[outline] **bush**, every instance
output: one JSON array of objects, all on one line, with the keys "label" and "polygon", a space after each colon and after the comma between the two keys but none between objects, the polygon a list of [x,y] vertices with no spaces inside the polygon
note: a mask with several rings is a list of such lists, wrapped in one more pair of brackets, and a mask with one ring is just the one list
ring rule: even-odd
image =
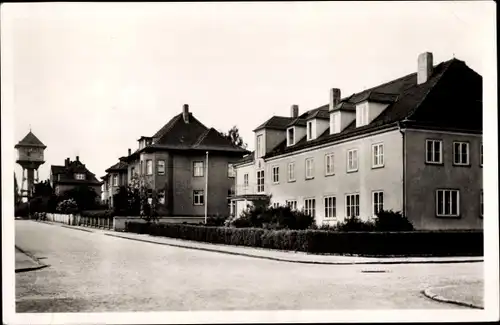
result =
[{"label": "bush", "polygon": [[65,214],[73,214],[77,212],[78,212],[78,207],[76,203],[73,199],[68,199],[61,201],[57,206],[57,212],[59,212]]},{"label": "bush", "polygon": [[380,211],[377,215],[374,226],[377,231],[411,231],[415,229],[409,220],[399,212],[395,212],[391,210],[387,211]]},{"label": "bush", "polygon": [[16,206],[15,207],[15,217],[28,217],[29,215],[29,208],[28,203],[24,202],[23,202]]},{"label": "bush", "polygon": [[160,236],[220,244],[237,245],[313,253],[344,254],[353,254],[369,256],[423,256],[427,255],[440,256],[481,256],[483,252],[483,231],[423,231],[401,232],[339,232],[309,229],[305,230],[271,230],[252,228],[209,227],[203,226],[176,224],[151,224],[131,222],[127,222],[125,230],[129,232],[146,233],[156,236]]},{"label": "bush", "polygon": [[257,206],[254,206],[242,212],[241,216],[239,218],[235,218],[231,220],[229,225],[238,228],[244,228],[248,227],[272,229],[306,229],[314,225],[314,218],[303,211],[297,211],[293,210],[289,207],[284,206],[276,207],[269,207],[261,205]]},{"label": "bush", "polygon": [[336,226],[336,230],[345,232],[346,231],[372,231],[376,228],[375,227],[374,223],[369,221],[364,221],[355,216],[351,217],[346,218],[343,222],[337,224]]},{"label": "bush", "polygon": [[206,225],[209,226],[222,226],[224,225],[227,218],[228,217],[216,216],[211,216],[207,218],[207,222]]}]

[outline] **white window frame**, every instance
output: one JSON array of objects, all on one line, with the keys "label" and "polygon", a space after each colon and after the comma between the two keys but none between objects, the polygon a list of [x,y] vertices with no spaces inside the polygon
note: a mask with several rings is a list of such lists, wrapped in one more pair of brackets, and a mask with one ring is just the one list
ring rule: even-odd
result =
[{"label": "white window frame", "polygon": [[297,200],[286,200],[286,205],[292,210],[297,210]]},{"label": "white window frame", "polygon": [[307,139],[308,141],[313,139],[313,121],[307,121],[307,125],[306,129],[307,135]]},{"label": "white window frame", "polygon": [[354,193],[350,194],[346,194],[345,197],[345,214],[348,218],[353,216],[359,217],[360,213],[360,197],[359,193]]},{"label": "white window frame", "polygon": [[[193,164],[193,177],[204,177],[205,163],[204,161],[194,161]],[[200,166],[201,163],[201,168]]]},{"label": "white window frame", "polygon": [[248,188],[249,184],[249,174],[247,173],[246,172],[243,176],[243,182],[244,188]]},{"label": "white window frame", "polygon": [[316,213],[316,202],[315,198],[308,198],[304,199],[304,211],[305,213],[314,217],[316,216],[315,211]]},{"label": "white window frame", "polygon": [[306,180],[315,178],[314,177],[314,158],[310,157],[305,159],[305,178]]},{"label": "white window frame", "polygon": [[[459,217],[460,215],[460,191],[455,189],[437,189],[435,198],[436,202],[436,216],[441,217]],[[456,213],[452,213],[452,204],[453,206],[452,197],[452,193],[456,191],[456,196],[457,200],[456,205]],[[439,192],[443,193],[443,198],[441,206],[442,210],[440,214],[439,204]],[[446,213],[446,195],[449,194],[449,213]]]},{"label": "white window frame", "polygon": [[158,160],[157,163],[157,171],[158,175],[165,175],[165,160]]},{"label": "white window frame", "polygon": [[204,190],[193,190],[193,205],[198,206],[203,206],[205,201],[204,198],[205,200]]},{"label": "white window frame", "polygon": [[279,202],[273,202],[272,205],[273,208],[278,208],[279,206]]},{"label": "white window frame", "polygon": [[232,163],[228,163],[228,178],[235,178],[236,174],[234,167],[234,164]]},{"label": "white window frame", "polygon": [[325,219],[331,220],[335,220],[337,216],[336,211],[336,196],[325,196],[324,199],[324,215]]},{"label": "white window frame", "polygon": [[377,213],[383,210],[384,208],[384,192],[382,191],[373,191],[372,194],[372,215],[373,217],[377,217]]},{"label": "white window frame", "polygon": [[146,160],[146,175],[153,175],[153,161],[151,159],[147,159],[149,160]]},{"label": "white window frame", "polygon": [[374,143],[376,144],[372,144],[372,168],[379,168],[384,167],[385,162],[384,159],[384,144],[382,143]]},{"label": "white window frame", "polygon": [[328,153],[326,154],[325,155],[325,175],[328,176],[334,175],[334,166],[335,168],[334,159],[334,153]]},{"label": "white window frame", "polygon": [[265,174],[263,168],[262,170],[258,170],[256,174],[257,174],[257,193],[261,193],[265,192]]},{"label": "white window frame", "polygon": [[263,134],[259,134],[261,135],[257,135],[256,141],[256,145],[257,157],[261,157],[264,156],[263,150],[264,150],[263,138]]},{"label": "white window frame", "polygon": [[75,175],[75,179],[78,180],[85,180],[85,174],[83,173],[76,173]]},{"label": "white window frame", "polygon": [[[293,127],[291,127],[287,129],[287,146],[293,146],[295,143],[295,128]],[[290,134],[292,135],[290,140]]]},{"label": "white window frame", "polygon": [[[469,166],[470,164],[470,146],[469,142],[459,141],[454,141],[453,144],[453,163],[454,165],[463,166]],[[466,158],[464,163],[463,161],[463,155],[462,148],[464,145],[466,149],[465,158]],[[456,153],[456,148],[457,144],[459,148],[458,155],[459,160],[457,163],[456,159],[456,157],[457,151]]]},{"label": "white window frame", "polygon": [[116,187],[118,186],[118,175],[114,174],[116,175],[111,176],[113,177],[113,186]]},{"label": "white window frame", "polygon": [[287,170],[288,178],[288,182],[294,182],[296,180],[295,175],[295,164],[294,162],[290,162],[288,165]]},{"label": "white window frame", "polygon": [[280,166],[276,165],[272,167],[272,176],[273,184],[279,184],[279,167]]},{"label": "white window frame", "polygon": [[[358,149],[349,149],[347,152],[347,172],[354,172],[358,171],[359,167],[359,162]],[[355,167],[354,165],[355,162]],[[352,161],[352,165],[351,163]]]},{"label": "white window frame", "polygon": [[[426,139],[425,146],[425,162],[429,164],[442,164],[443,162],[443,141],[439,139]],[[435,161],[435,152],[436,154],[435,147],[435,143],[439,143],[439,161]],[[431,154],[432,159],[430,161],[428,158],[428,143],[432,143]]]}]

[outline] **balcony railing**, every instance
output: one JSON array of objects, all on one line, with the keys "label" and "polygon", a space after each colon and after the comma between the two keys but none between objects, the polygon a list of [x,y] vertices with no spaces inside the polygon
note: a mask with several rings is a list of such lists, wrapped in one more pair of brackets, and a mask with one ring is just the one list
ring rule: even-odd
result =
[{"label": "balcony railing", "polygon": [[266,191],[266,187],[265,184],[261,185],[254,184],[250,184],[246,186],[244,185],[237,185],[234,187],[235,191],[235,195],[240,195],[259,194],[266,194],[265,189]]}]

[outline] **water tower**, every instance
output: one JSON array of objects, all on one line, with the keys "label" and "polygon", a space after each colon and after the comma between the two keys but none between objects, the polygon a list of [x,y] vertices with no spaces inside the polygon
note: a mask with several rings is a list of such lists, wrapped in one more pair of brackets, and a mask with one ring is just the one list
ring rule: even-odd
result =
[{"label": "water tower", "polygon": [[[24,197],[31,198],[36,180],[38,183],[38,167],[44,163],[44,151],[46,147],[31,131],[14,147],[17,149],[18,155],[16,163],[22,166],[23,169],[21,191],[21,196]],[[36,177],[34,176],[36,171]]]}]

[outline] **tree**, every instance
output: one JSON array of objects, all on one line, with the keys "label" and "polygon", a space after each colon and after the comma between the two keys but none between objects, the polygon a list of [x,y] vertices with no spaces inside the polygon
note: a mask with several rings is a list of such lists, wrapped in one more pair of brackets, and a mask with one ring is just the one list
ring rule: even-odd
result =
[{"label": "tree", "polygon": [[21,202],[21,197],[19,191],[19,189],[16,176],[14,171],[14,192],[15,206],[18,206]]},{"label": "tree", "polygon": [[239,129],[235,124],[227,133],[221,132],[222,136],[229,140],[235,145],[242,148],[246,149],[248,144],[244,143],[243,139],[239,133]]},{"label": "tree", "polygon": [[97,193],[91,188],[85,185],[80,185],[64,192],[62,197],[65,199],[73,199],[76,203],[80,211],[86,210],[90,210],[94,209],[98,206],[97,201]]},{"label": "tree", "polygon": [[135,212],[138,208],[139,214],[148,224],[154,221],[157,221],[158,217],[157,208],[158,210],[158,200],[156,191],[153,190],[151,184],[151,179],[141,175],[133,174],[128,187],[129,207]]}]

